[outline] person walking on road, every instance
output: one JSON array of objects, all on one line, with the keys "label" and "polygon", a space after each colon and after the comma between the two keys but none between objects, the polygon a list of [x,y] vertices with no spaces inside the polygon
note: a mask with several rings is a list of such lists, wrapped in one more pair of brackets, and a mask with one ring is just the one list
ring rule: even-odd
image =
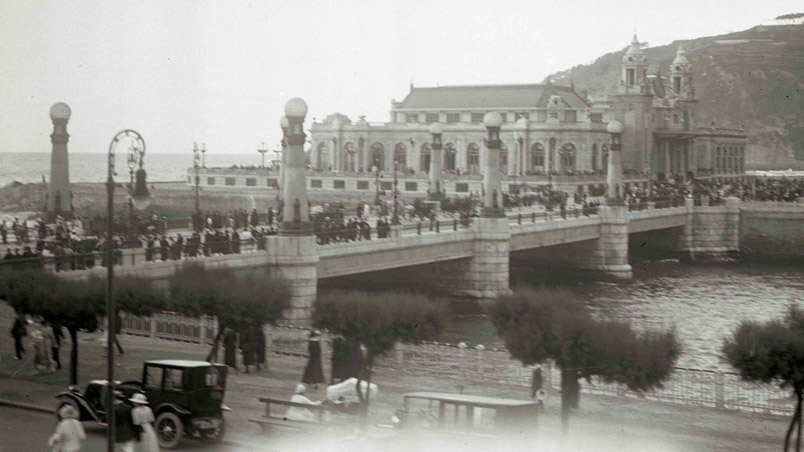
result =
[{"label": "person walking on road", "polygon": [[24,346],[23,348],[22,338],[27,335],[26,322],[25,317],[21,314],[17,316],[12,327],[11,334],[14,339],[15,345],[15,359],[20,360],[25,353]]},{"label": "person walking on road", "polygon": [[310,331],[308,346],[309,359],[302,378],[302,383],[310,385],[315,389],[319,383],[325,383],[322,367],[320,340],[320,332],[316,330]]},{"label": "person walking on road", "polygon": [[53,452],[77,452],[81,450],[83,441],[86,439],[86,434],[80,421],[78,420],[79,414],[72,405],[66,404],[59,409],[57,413],[60,420],[57,425],[55,433],[50,437],[49,442]]},{"label": "person walking on road", "polygon": [[122,452],[134,452],[135,448],[135,442],[139,441],[139,427],[134,425],[132,417],[132,408],[129,404],[123,393],[119,391],[115,391],[114,414],[115,412],[115,443],[120,445]]},{"label": "person walking on road", "polygon": [[143,452],[159,452],[159,443],[154,429],[152,425],[154,421],[154,415],[151,409],[148,405],[147,397],[142,393],[135,393],[130,400],[134,406],[131,413],[133,424],[139,426],[142,430],[140,438],[140,450]]}]

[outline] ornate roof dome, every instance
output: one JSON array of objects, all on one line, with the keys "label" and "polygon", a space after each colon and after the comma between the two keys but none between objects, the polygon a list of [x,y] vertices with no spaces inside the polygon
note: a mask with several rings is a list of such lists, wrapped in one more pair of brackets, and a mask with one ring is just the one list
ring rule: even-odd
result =
[{"label": "ornate roof dome", "polygon": [[688,65],[690,63],[687,57],[685,49],[680,45],[677,51],[676,56],[672,63],[672,67],[674,68],[677,66]]},{"label": "ornate roof dome", "polygon": [[645,54],[641,44],[638,40],[636,35],[634,33],[632,41],[630,45],[626,51],[623,57],[623,62],[628,63],[645,62]]},{"label": "ornate roof dome", "polygon": [[62,102],[54,103],[50,110],[49,114],[52,120],[69,120],[71,113],[71,109],[66,103]]}]

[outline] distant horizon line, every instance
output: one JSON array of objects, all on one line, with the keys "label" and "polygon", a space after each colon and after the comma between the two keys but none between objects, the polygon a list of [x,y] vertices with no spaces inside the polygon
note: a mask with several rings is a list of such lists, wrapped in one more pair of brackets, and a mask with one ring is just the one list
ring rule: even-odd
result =
[{"label": "distant horizon line", "polygon": [[[53,151],[0,151],[0,154],[49,154]],[[165,155],[192,155],[192,152],[183,153],[175,152],[161,152],[158,151],[154,152],[149,152],[148,155],[158,154]],[[253,155],[250,153],[227,152],[206,152],[212,155]],[[107,152],[87,151],[78,151],[72,152],[68,151],[68,154],[92,154],[107,155]],[[261,158],[258,155],[257,158]]]}]

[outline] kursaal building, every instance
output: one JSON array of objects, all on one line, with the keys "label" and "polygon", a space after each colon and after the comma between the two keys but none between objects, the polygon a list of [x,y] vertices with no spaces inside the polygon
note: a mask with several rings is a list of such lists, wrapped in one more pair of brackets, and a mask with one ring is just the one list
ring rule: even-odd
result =
[{"label": "kursaal building", "polygon": [[622,145],[622,166],[627,179],[660,179],[680,176],[685,178],[736,175],[743,174],[746,138],[742,129],[715,127],[714,122],[707,127],[696,125],[696,99],[693,78],[693,66],[680,46],[666,76],[651,68],[639,42],[635,36],[622,58],[621,78],[615,93],[594,100],[580,94],[571,86],[536,84],[413,87],[402,102],[391,101],[390,122],[369,124],[363,117],[354,122],[343,114],[335,113],[312,125],[309,161],[313,171],[359,172],[385,171],[428,172],[430,163],[431,145],[430,123],[443,123],[443,170],[458,174],[479,174],[485,153],[483,116],[495,110],[503,117],[501,168],[507,175],[540,175],[549,172],[564,174],[606,170],[609,138],[606,128],[608,121],[617,120],[623,124]]}]

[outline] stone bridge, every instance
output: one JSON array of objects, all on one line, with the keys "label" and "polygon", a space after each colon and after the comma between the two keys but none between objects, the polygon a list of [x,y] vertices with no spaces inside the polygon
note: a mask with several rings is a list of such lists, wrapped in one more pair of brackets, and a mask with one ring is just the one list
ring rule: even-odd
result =
[{"label": "stone bridge", "polygon": [[[255,269],[266,268],[273,275],[284,278],[296,285],[296,292],[303,291],[315,296],[318,280],[446,262],[462,262],[451,282],[456,293],[481,298],[490,298],[508,291],[508,266],[510,253],[584,242],[590,252],[556,258],[554,263],[597,271],[615,278],[630,278],[631,270],[628,260],[628,235],[677,227],[675,250],[692,254],[719,254],[739,250],[739,200],[728,198],[723,206],[694,206],[691,198],[681,207],[657,208],[628,212],[624,206],[601,206],[599,212],[588,216],[570,212],[565,219],[555,211],[535,214],[510,214],[501,218],[477,218],[467,227],[442,227],[438,232],[418,228],[416,224],[392,226],[392,238],[379,240],[344,242],[319,245],[311,235],[302,240],[288,241],[280,236],[268,236],[266,250],[246,249],[244,253],[152,262],[145,262],[144,250],[126,250],[120,265],[115,268],[118,275],[136,275],[163,281],[184,265],[196,264],[209,268]],[[67,278],[105,277],[105,267],[96,267],[91,269],[60,273]],[[297,312],[296,318],[308,315],[309,306],[299,307],[306,312]]]}]

